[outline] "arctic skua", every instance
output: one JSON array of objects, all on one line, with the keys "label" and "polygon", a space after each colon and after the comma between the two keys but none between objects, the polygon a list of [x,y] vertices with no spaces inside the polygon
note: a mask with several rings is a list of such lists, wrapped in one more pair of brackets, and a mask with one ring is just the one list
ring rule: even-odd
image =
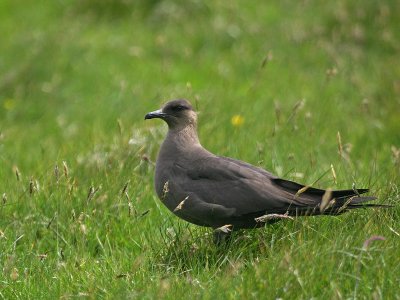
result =
[{"label": "arctic skua", "polygon": [[233,230],[257,227],[283,219],[299,216],[322,215],[339,215],[352,209],[368,207],[379,207],[383,205],[363,203],[377,198],[360,196],[369,189],[325,190],[311,187],[280,178],[265,170],[242,161],[216,155],[203,148],[199,140],[197,132],[197,115],[189,101],[180,99],[168,102],[161,109],[147,114],[144,119],[160,118],[168,124],[168,132],[159,152],[156,164],[155,175],[155,189],[158,196],[168,209],[181,218],[196,225],[211,227],[217,231],[227,233]]}]

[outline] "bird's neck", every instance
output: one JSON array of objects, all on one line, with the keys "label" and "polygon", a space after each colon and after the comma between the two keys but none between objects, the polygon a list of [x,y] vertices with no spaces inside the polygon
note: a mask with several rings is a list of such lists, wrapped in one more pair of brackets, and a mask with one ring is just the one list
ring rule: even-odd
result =
[{"label": "bird's neck", "polygon": [[185,159],[188,157],[192,157],[194,152],[200,154],[207,152],[201,145],[198,138],[196,127],[191,125],[179,130],[170,128],[166,138],[161,146],[157,162],[161,161],[165,162],[172,163],[176,160]]},{"label": "bird's neck", "polygon": [[176,129],[169,129],[167,137],[165,141],[168,145],[168,146],[176,148],[178,150],[188,151],[192,148],[196,148],[201,147],[197,132],[196,124],[190,124],[182,128]]}]

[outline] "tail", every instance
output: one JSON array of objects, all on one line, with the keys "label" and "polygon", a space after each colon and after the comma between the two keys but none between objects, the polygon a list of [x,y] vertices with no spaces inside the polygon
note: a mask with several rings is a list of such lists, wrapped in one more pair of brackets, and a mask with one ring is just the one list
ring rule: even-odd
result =
[{"label": "tail", "polygon": [[286,213],[291,216],[312,215],[338,215],[353,209],[364,208],[388,208],[394,206],[382,204],[374,204],[366,203],[377,199],[376,197],[370,196],[360,196],[360,195],[368,192],[368,189],[352,189],[331,191],[328,199],[324,201],[323,199],[327,191],[325,190],[302,185],[291,181],[278,178],[275,178],[271,180],[281,188],[301,198],[296,204],[292,204],[286,211],[278,211],[275,213]]},{"label": "tail", "polygon": [[[363,208],[387,208],[394,207],[391,205],[381,204],[377,204],[365,203],[368,202],[373,201],[377,199],[377,197],[371,196],[352,196],[354,197],[342,198],[337,200],[329,210],[328,208],[328,214],[340,214],[349,210]],[[325,213],[327,211],[324,211],[324,215]],[[366,192],[368,191],[367,189]],[[331,200],[334,201],[336,200]]]},{"label": "tail", "polygon": [[[280,187],[290,192],[298,194],[299,193],[304,195],[313,196],[321,196],[321,197],[325,194],[326,190],[315,188],[308,186],[303,185],[295,182],[279,178],[275,178],[271,181]],[[340,199],[341,198],[348,198],[354,196],[358,196],[365,193],[369,191],[369,189],[349,189],[345,190],[340,190],[332,191],[332,198]],[[365,201],[370,201],[369,199]]]},{"label": "tail", "polygon": [[[344,206],[350,209],[370,207],[393,207],[389,205],[373,204],[363,204],[361,203],[372,201],[378,198],[371,196],[359,196],[362,194],[367,193],[370,189],[357,189],[353,188],[353,189],[330,191],[330,199],[334,200],[334,204],[332,202],[329,211],[340,209]],[[321,201],[327,191],[322,189],[314,188],[309,186],[305,186],[295,182],[279,178],[275,178],[271,180],[281,188],[285,190],[298,196],[303,196],[312,201],[311,202],[308,208],[313,207],[319,208],[321,204]],[[299,207],[295,207],[295,209],[299,209]]]}]

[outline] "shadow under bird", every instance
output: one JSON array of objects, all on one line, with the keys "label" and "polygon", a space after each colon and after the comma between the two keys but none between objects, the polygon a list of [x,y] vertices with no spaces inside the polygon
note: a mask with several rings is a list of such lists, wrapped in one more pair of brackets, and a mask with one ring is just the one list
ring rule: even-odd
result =
[{"label": "shadow under bird", "polygon": [[368,189],[354,189],[330,191],[314,188],[279,178],[263,169],[235,159],[215,155],[201,146],[197,132],[197,115],[192,106],[187,100],[174,100],[165,104],[162,109],[146,114],[145,119],[160,118],[168,124],[169,129],[158,155],[155,172],[155,189],[158,196],[168,209],[181,218],[197,225],[215,228],[216,233],[227,234],[232,230],[247,228],[254,228],[286,218],[304,215],[337,215],[352,209],[367,207],[381,207],[385,205],[360,203],[377,199],[373,197],[364,197],[359,195],[368,192]]}]

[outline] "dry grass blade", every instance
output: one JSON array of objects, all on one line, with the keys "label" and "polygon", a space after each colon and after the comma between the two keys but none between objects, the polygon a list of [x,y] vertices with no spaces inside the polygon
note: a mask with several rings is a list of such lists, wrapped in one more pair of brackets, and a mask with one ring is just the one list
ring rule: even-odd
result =
[{"label": "dry grass blade", "polygon": [[293,118],[295,117],[298,112],[299,111],[304,107],[305,101],[306,100],[303,99],[299,100],[299,101],[295,103],[294,107],[293,107],[291,115],[288,117],[287,122],[288,123],[290,123]]},{"label": "dry grass blade", "polygon": [[331,167],[330,165],[332,174],[334,181],[334,183],[337,184],[337,178],[335,170],[333,164],[331,164]]},{"label": "dry grass blade", "polygon": [[46,253],[42,254],[38,254],[37,257],[40,258],[38,259],[42,261],[45,260],[48,256],[48,254]]},{"label": "dry grass blade", "polygon": [[89,189],[87,197],[87,201],[88,201],[93,197],[94,193],[94,188],[92,185]]},{"label": "dry grass blade", "polygon": [[169,191],[169,181],[166,181],[163,187],[163,194],[161,198],[163,199],[161,200],[164,200]]},{"label": "dry grass blade", "polygon": [[182,209],[184,204],[189,197],[188,195],[186,198],[185,196],[185,199],[181,201],[173,211],[176,212]]},{"label": "dry grass blade", "polygon": [[282,219],[287,219],[294,220],[294,218],[290,216],[286,213],[287,214],[267,214],[260,217],[255,218],[255,221],[258,222],[263,223],[267,222],[271,220]]},{"label": "dry grass blade", "polygon": [[265,57],[263,59],[261,65],[261,69],[265,67],[266,66],[268,62],[272,61],[273,57],[273,54],[271,50],[269,50]]},{"label": "dry grass blade", "polygon": [[122,122],[121,119],[118,118],[117,121],[118,128],[120,136],[121,136],[123,135],[124,127]]},{"label": "dry grass blade", "polygon": [[66,161],[64,161],[62,162],[63,166],[64,175],[68,180],[69,176],[69,171]]},{"label": "dry grass blade", "polygon": [[128,215],[131,216],[132,214],[133,206],[131,202],[128,202]]},{"label": "dry grass blade", "polygon": [[357,196],[361,196],[360,195],[356,187],[355,183],[353,183],[352,186],[352,188],[354,192]]},{"label": "dry grass blade", "polygon": [[31,178],[29,184],[29,194],[32,195],[35,191],[35,184],[33,178]]},{"label": "dry grass blade", "polygon": [[137,210],[136,209],[132,203],[131,198],[129,196],[127,191],[125,191],[125,194],[124,194],[128,202],[128,215],[131,216],[133,211],[134,213],[134,215],[137,216],[138,214]]},{"label": "dry grass blade", "polygon": [[295,197],[297,197],[308,190],[311,186],[309,185],[307,185],[297,191],[295,195]]},{"label": "dry grass blade", "polygon": [[296,192],[295,197],[297,197],[301,195],[301,194],[305,192],[310,188],[312,187],[326,175],[329,171],[329,169],[327,170],[318,178],[311,184],[310,185],[306,185],[300,189]]},{"label": "dry grass blade", "polygon": [[59,168],[57,164],[56,164],[54,168],[54,175],[56,179],[57,184],[59,181]]},{"label": "dry grass blade", "polygon": [[46,227],[48,230],[55,219],[57,215],[56,213],[49,222]]},{"label": "dry grass blade", "polygon": [[395,234],[400,237],[400,233],[396,231],[396,230],[389,226],[388,225],[389,230]]},{"label": "dry grass blade", "polygon": [[215,229],[215,230],[213,231],[218,232],[226,233],[226,234],[231,232],[232,230],[233,225],[229,224],[225,225],[224,225]]},{"label": "dry grass blade", "polygon": [[17,166],[14,166],[14,172],[16,176],[17,181],[20,181],[21,179],[21,174]]},{"label": "dry grass blade", "polygon": [[354,197],[349,198],[338,210],[337,213],[339,213],[339,214],[345,210],[346,210],[347,206],[350,204]]},{"label": "dry grass blade", "polygon": [[126,194],[130,181],[128,180],[124,185],[122,191],[121,190],[121,195],[122,195]]},{"label": "dry grass blade", "polygon": [[343,156],[343,148],[341,136],[340,132],[338,130],[337,134],[337,138],[338,148],[339,154],[342,158]]},{"label": "dry grass blade", "polygon": [[87,202],[88,202],[93,198],[96,193],[100,188],[99,187],[95,188],[92,185],[89,189],[87,197]]},{"label": "dry grass blade", "polygon": [[320,211],[323,213],[328,207],[331,201],[332,197],[332,189],[330,188],[328,188],[323,195],[322,198],[320,205]]},{"label": "dry grass blade", "polygon": [[365,250],[367,250],[371,242],[379,240],[384,241],[387,239],[386,238],[382,236],[375,235],[373,236],[372,236],[366,240],[364,241],[362,249]]}]

